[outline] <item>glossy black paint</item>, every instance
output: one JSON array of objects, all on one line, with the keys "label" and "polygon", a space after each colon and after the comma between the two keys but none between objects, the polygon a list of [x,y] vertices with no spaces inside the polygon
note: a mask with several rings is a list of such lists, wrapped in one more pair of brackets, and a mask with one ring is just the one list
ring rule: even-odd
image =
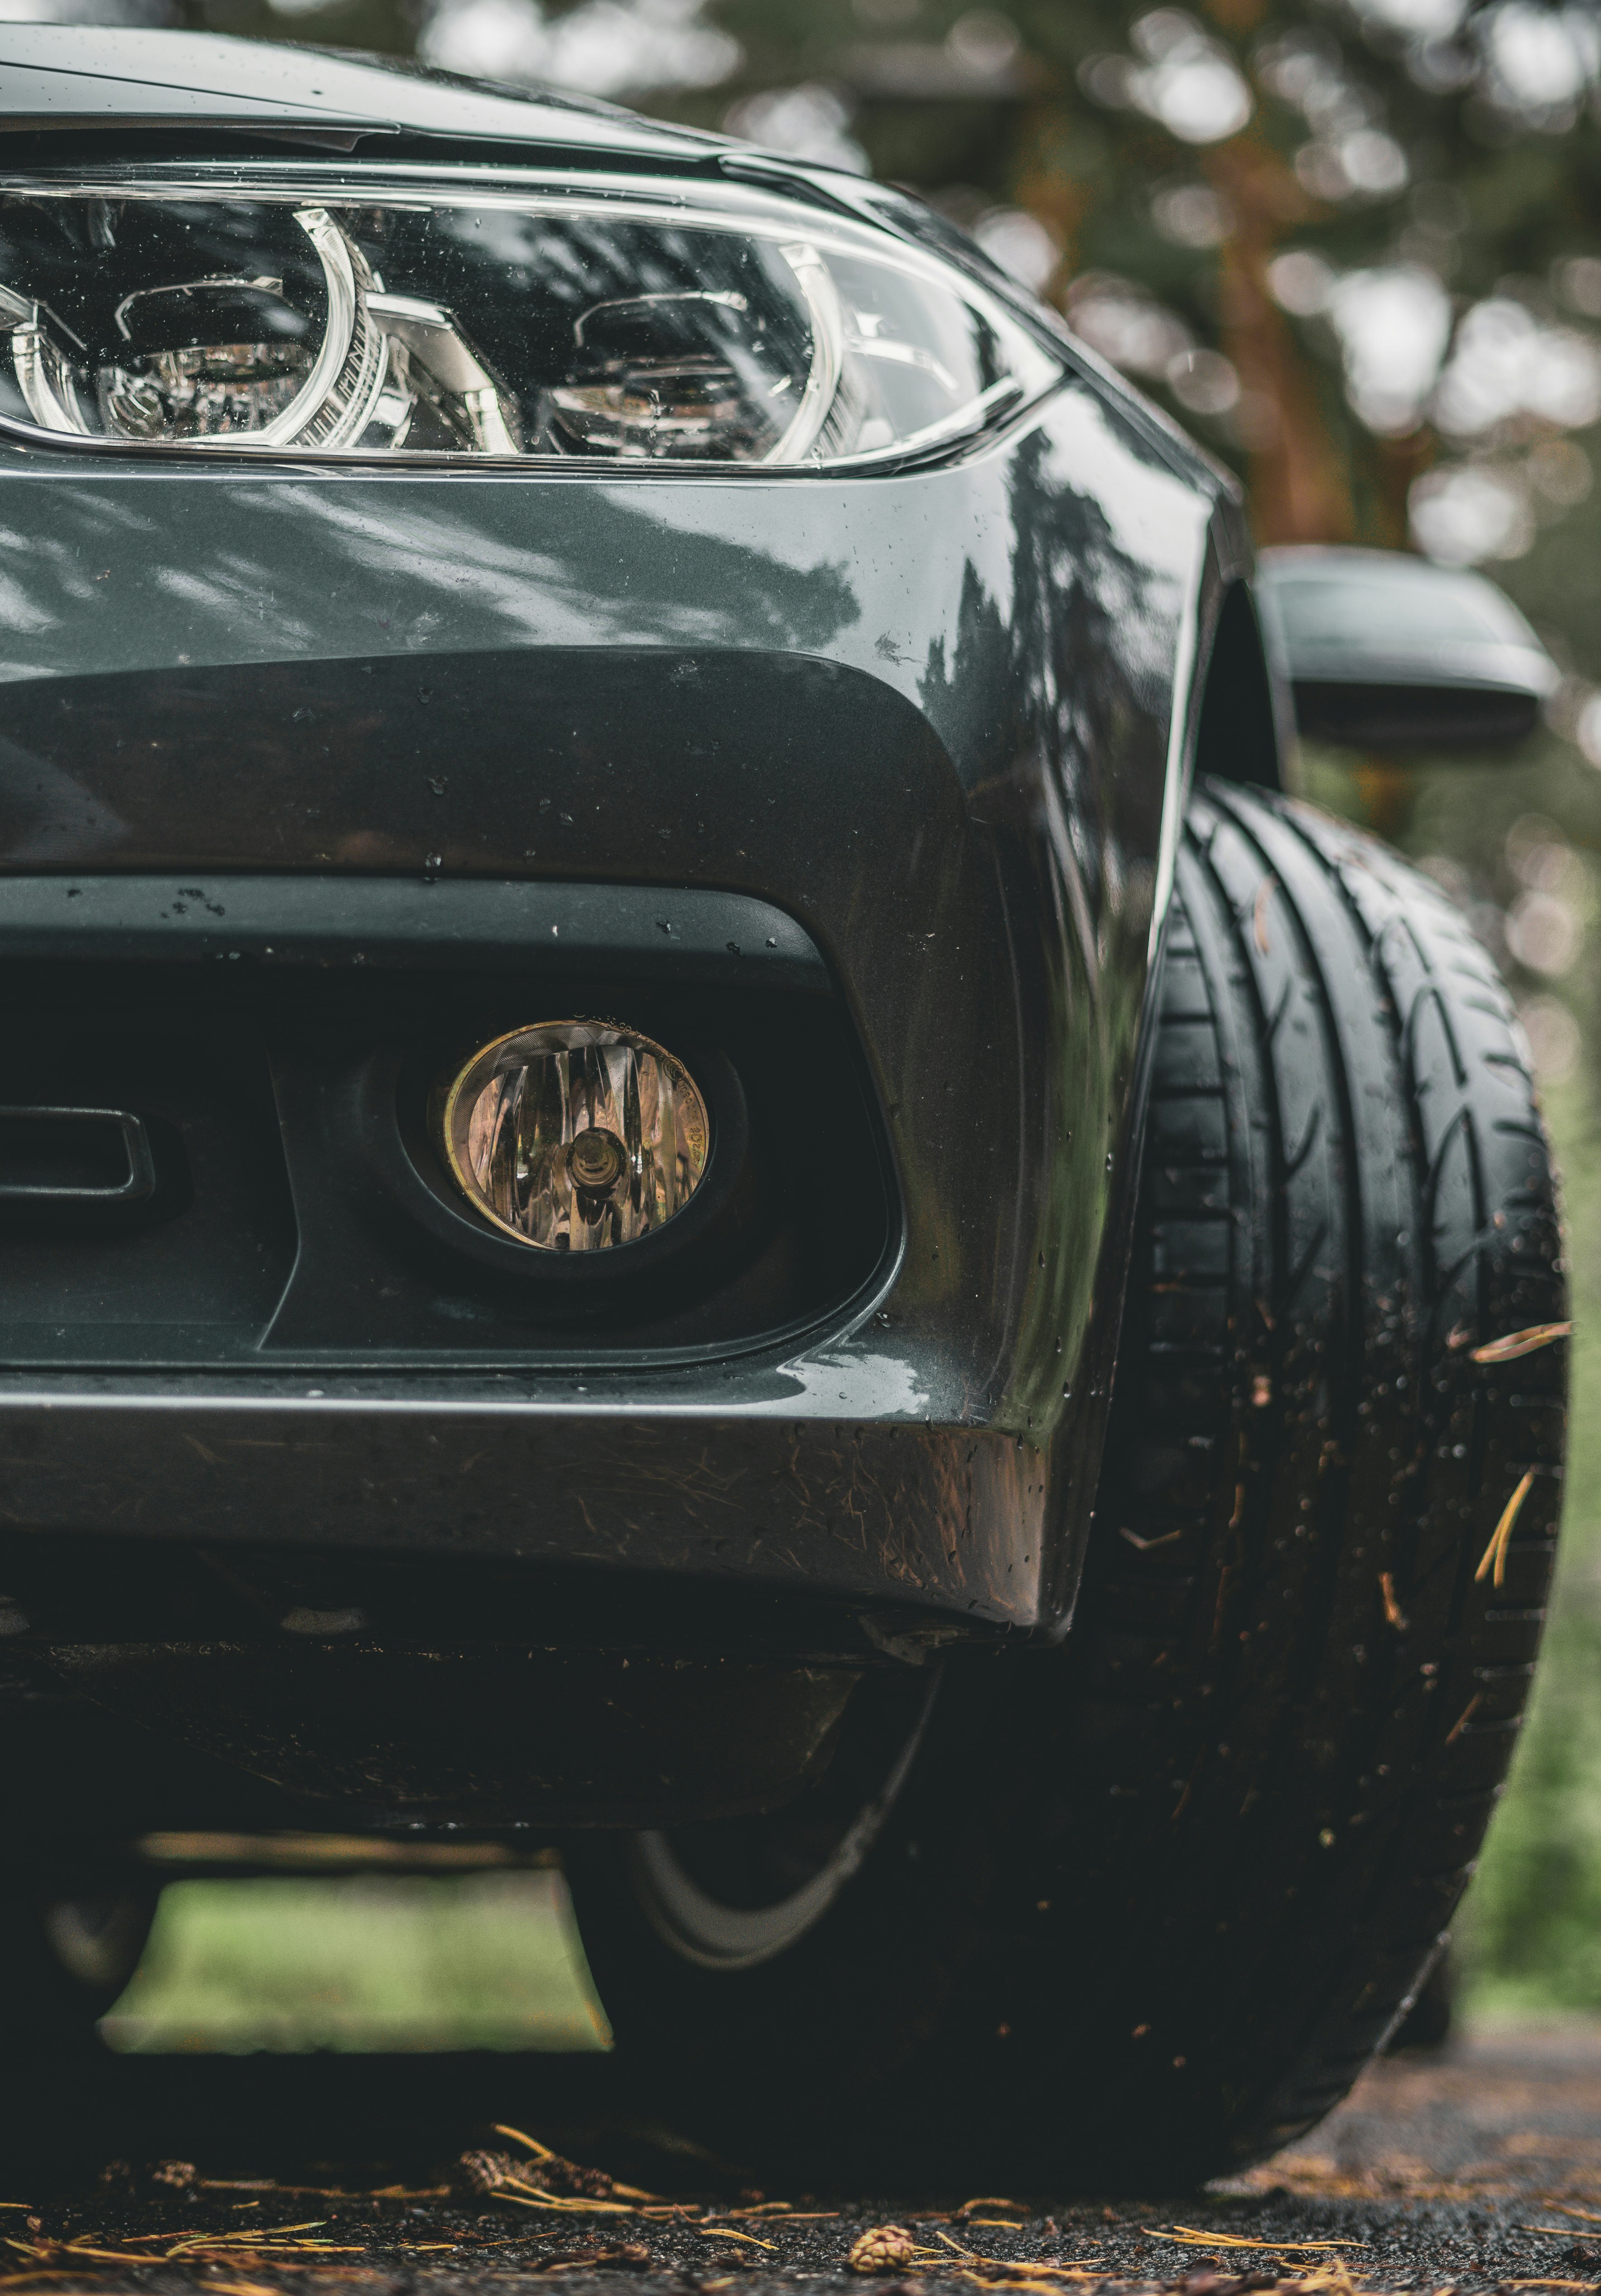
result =
[{"label": "glossy black paint", "polygon": [[58,152],[66,139],[114,132],[162,135],[169,150],[187,136],[269,137],[337,150],[406,143],[535,147],[593,162],[691,165],[714,156],[722,140],[663,127],[607,106],[543,90],[525,95],[409,67],[399,59],[365,59],[217,36],[33,23],[0,26],[0,135],[44,139]]},{"label": "glossy black paint", "polygon": [[1050,1486],[1048,1460],[1015,1437],[963,1426],[928,1426],[905,1410],[906,1388],[892,1358],[819,1345],[778,1368],[697,1369],[604,1378],[580,1361],[573,1376],[346,1377],[247,1374],[0,1377],[0,1414],[12,1521],[30,1531],[231,1545],[269,1539],[321,1553],[506,1557],[546,1570],[571,1563],[752,1587],[873,1610],[887,1604],[948,1616],[981,1628],[1027,1627],[1047,1616],[1059,1562],[1060,1492]]},{"label": "glossy black paint", "polygon": [[[634,884],[661,901],[715,893],[771,905],[810,943],[856,1035],[900,1197],[904,1251],[830,1327],[703,1365],[540,1364],[495,1380],[328,1371],[314,1393],[268,1368],[106,1378],[15,1372],[0,1382],[0,1447],[24,1526],[480,1550],[759,1580],[1050,1633],[1066,1622],[1094,1482],[1131,1210],[1147,990],[1214,634],[1248,562],[1237,503],[1221,479],[1088,362],[1067,352],[1062,389],[1009,430],[936,467],[874,477],[402,473],[130,464],[15,452],[0,463],[0,617],[10,679],[0,752],[0,868],[37,880],[143,878],[218,890],[276,873],[435,892],[506,914],[523,888]],[[1246,642],[1222,682],[1241,695],[1240,777],[1271,772],[1267,678]],[[548,955],[536,932],[518,953],[532,994]],[[1227,690],[1206,737],[1227,769]],[[360,935],[333,935],[319,961],[353,963]]]}]

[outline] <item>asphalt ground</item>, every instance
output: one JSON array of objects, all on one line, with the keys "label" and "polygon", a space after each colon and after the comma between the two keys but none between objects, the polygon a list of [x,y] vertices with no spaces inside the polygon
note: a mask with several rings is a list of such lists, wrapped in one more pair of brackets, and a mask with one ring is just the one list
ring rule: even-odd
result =
[{"label": "asphalt ground", "polygon": [[[560,2279],[568,2296],[768,2296],[802,2286],[820,2296],[972,2296],[980,2287],[1093,2296],[1101,2288],[1226,2296],[1273,2287],[1338,2296],[1354,2290],[1601,2290],[1601,2021],[1489,2030],[1376,2066],[1320,2129],[1262,2168],[1204,2194],[1113,2202],[951,2194],[939,2202],[754,2193],[714,2163],[635,2129],[539,2130],[538,2059],[324,2057],[85,2062],[0,2085],[0,2289],[23,2296],[505,2296],[532,2278]],[[648,2181],[649,2199],[618,2190],[616,2178]],[[552,2161],[535,2148],[560,2138],[568,2157]]]}]

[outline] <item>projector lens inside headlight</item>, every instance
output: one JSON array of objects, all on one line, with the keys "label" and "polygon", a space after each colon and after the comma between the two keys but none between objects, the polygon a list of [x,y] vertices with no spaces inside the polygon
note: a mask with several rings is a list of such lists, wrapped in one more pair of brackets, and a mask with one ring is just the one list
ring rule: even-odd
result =
[{"label": "projector lens inside headlight", "polygon": [[593,1251],[628,1243],[658,1229],[684,1208],[701,1183],[710,1144],[706,1105],[688,1073],[673,1056],[645,1036],[601,1021],[536,1024],[500,1038],[476,1054],[450,1083],[440,1112],[440,1142],[447,1165],[469,1201],[495,1226],[529,1245],[553,1251]]},{"label": "projector lens inside headlight", "polygon": [[124,178],[104,194],[42,184],[0,193],[0,421],[37,434],[179,451],[250,451],[815,467],[902,455],[972,435],[1038,396],[1060,377],[1060,365],[1002,302],[936,257],[872,229],[760,194],[679,186],[489,192],[447,185],[362,193],[308,169],[298,184],[210,187]]}]

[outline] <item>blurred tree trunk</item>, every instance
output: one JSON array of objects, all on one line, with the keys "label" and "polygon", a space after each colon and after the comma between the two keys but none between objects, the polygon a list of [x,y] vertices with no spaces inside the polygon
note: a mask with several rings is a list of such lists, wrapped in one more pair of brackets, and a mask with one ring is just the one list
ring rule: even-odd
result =
[{"label": "blurred tree trunk", "polygon": [[1236,367],[1242,388],[1241,431],[1248,456],[1252,527],[1260,544],[1349,540],[1355,526],[1346,464],[1320,406],[1316,380],[1268,285],[1268,269],[1288,226],[1307,220],[1313,211],[1298,182],[1277,154],[1254,137],[1241,135],[1209,153],[1205,166],[1209,180],[1234,213],[1234,229],[1219,250],[1219,347]]}]

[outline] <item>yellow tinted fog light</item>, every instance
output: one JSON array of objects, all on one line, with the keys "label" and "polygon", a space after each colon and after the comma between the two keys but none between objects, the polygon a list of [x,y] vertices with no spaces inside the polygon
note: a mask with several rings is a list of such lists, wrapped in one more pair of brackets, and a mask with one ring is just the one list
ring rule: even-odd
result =
[{"label": "yellow tinted fog light", "polygon": [[660,1228],[685,1207],[702,1180],[710,1141],[706,1105],[686,1070],[662,1047],[639,1034],[602,1021],[536,1024],[503,1037],[475,1054],[449,1085],[441,1112],[441,1145],[451,1173],[474,1208],[501,1230],[538,1250],[590,1252],[631,1242]]}]

